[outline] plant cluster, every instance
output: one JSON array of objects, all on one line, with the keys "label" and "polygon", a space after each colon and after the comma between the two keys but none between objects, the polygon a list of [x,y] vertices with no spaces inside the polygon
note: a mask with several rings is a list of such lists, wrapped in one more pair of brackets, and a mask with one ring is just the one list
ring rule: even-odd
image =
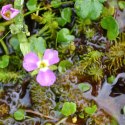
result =
[{"label": "plant cluster", "polygon": [[[31,78],[31,83],[28,87],[32,104],[34,111],[38,110],[40,113],[28,110],[24,112],[22,109],[16,112],[15,113],[14,118],[19,121],[25,119],[24,115],[28,113],[25,112],[33,113],[42,117],[48,118],[59,122],[54,125],[58,125],[64,121],[72,121],[74,124],[81,120],[86,123],[91,124],[103,125],[104,124],[113,124],[110,116],[99,108],[95,102],[84,98],[82,91],[84,92],[89,91],[91,87],[80,83],[88,82],[92,85],[92,93],[97,93],[97,89],[101,88],[105,76],[114,75],[122,71],[124,72],[125,60],[125,37],[124,30],[121,31],[119,22],[117,20],[117,10],[122,12],[125,8],[125,1],[115,1],[118,6],[115,5],[113,0],[110,1],[106,0],[26,0],[28,1],[20,0],[9,1],[1,0],[0,27],[0,80],[3,84],[11,82],[16,83],[17,81],[22,82],[25,75],[29,74]],[[59,116],[56,120],[53,118],[52,114]],[[20,115],[22,119],[18,119]],[[47,124],[54,124],[52,123],[44,123]],[[71,110],[66,111],[67,108]],[[63,118],[61,122],[60,118]]]}]

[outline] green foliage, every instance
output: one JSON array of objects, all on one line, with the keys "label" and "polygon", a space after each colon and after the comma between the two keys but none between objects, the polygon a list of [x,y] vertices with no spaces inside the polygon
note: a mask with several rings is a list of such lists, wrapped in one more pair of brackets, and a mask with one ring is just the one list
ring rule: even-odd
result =
[{"label": "green foliage", "polygon": [[97,0],[76,0],[75,5],[76,14],[80,17],[84,19],[87,18],[92,19],[90,20],[94,20],[97,19],[100,15],[102,11],[103,6],[102,3]]},{"label": "green foliage", "polygon": [[102,16],[103,17],[110,16],[114,14],[115,10],[114,6],[109,6],[109,8],[105,7],[103,7]]},{"label": "green foliage", "polygon": [[9,39],[10,44],[13,48],[15,51],[19,51],[20,49],[19,41],[18,41],[17,37],[11,37],[10,41]]},{"label": "green foliage", "polygon": [[25,55],[30,52],[30,43],[26,42],[22,43],[20,43],[20,49],[23,55]]},{"label": "green foliage", "polygon": [[37,0],[28,0],[27,4],[26,2],[27,7],[30,11],[35,10],[37,6]]},{"label": "green foliage", "polygon": [[113,73],[117,73],[115,72],[122,67],[123,67],[124,63],[123,59],[125,56],[125,49],[124,38],[123,41],[122,41],[115,43],[116,44],[110,47],[112,48],[110,48],[108,53],[106,54],[108,58],[105,62],[108,64],[108,69],[109,71],[113,71]]},{"label": "green foliage", "polygon": [[51,1],[51,5],[53,8],[57,8],[60,7],[62,3],[61,2],[60,0],[53,0]]},{"label": "green foliage", "polygon": [[120,9],[125,9],[125,1],[119,1],[118,4]]},{"label": "green foliage", "polygon": [[68,116],[74,114],[76,111],[76,104],[72,102],[65,102],[63,105],[61,112],[63,115]]},{"label": "green foliage", "polygon": [[107,82],[111,84],[114,82],[115,78],[114,74],[113,76],[112,74],[109,78],[108,76]]},{"label": "green foliage", "polygon": [[64,60],[60,62],[58,68],[59,72],[62,73],[67,72],[65,71],[71,68],[73,64],[69,61],[68,60]]},{"label": "green foliage", "polygon": [[87,74],[93,77],[92,78],[92,79],[97,82],[99,81],[100,83],[101,81],[104,76],[103,69],[100,65],[94,64],[92,65],[88,68]]},{"label": "green foliage", "polygon": [[78,86],[79,89],[83,92],[89,91],[91,88],[92,87],[88,84],[84,83],[80,83]]},{"label": "green foliage", "polygon": [[71,18],[72,12],[71,8],[64,8],[61,12],[61,16],[63,19],[64,20],[69,23],[71,22]]},{"label": "green foliage", "polygon": [[10,72],[6,70],[0,70],[0,81],[6,84],[8,82],[12,80],[14,81],[18,79],[16,78],[19,78],[19,74],[16,72]]},{"label": "green foliage", "polygon": [[55,16],[54,12],[53,14],[52,11],[46,11],[46,13],[45,11],[43,15],[42,13],[42,19],[43,17],[42,24],[44,24],[48,23],[48,24],[52,23],[53,20],[54,22]]},{"label": "green foliage", "polygon": [[56,19],[57,21],[60,26],[64,26],[67,22],[61,17],[57,17]]},{"label": "green foliage", "polygon": [[0,68],[4,68],[8,66],[9,62],[9,56],[8,55],[4,55],[1,57],[0,64]]},{"label": "green foliage", "polygon": [[26,119],[25,118],[25,111],[23,109],[19,109],[15,112],[14,113],[14,118],[19,121],[22,120]]},{"label": "green foliage", "polygon": [[90,107],[85,107],[84,111],[85,109],[85,113],[87,113],[89,115],[93,115],[97,110],[97,105],[94,105]]},{"label": "green foliage", "polygon": [[57,41],[59,42],[66,43],[74,41],[75,37],[72,35],[70,35],[70,33],[69,29],[65,28],[62,28],[57,34]]},{"label": "green foliage", "polygon": [[33,52],[43,54],[46,48],[46,41],[41,37],[36,38],[36,37],[33,36],[29,38],[30,46],[30,50]]},{"label": "green foliage", "polygon": [[117,21],[111,16],[106,16],[108,17],[104,17],[101,21],[101,24],[102,28],[106,29],[107,31],[107,36],[109,40],[115,40],[119,33],[119,27]]}]

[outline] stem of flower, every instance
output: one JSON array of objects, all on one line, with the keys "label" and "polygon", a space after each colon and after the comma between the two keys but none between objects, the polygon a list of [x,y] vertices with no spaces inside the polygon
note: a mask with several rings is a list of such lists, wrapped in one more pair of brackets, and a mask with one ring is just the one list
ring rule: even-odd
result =
[{"label": "stem of flower", "polygon": [[7,56],[9,53],[8,48],[7,47],[3,40],[1,38],[0,42]]},{"label": "stem of flower", "polygon": [[3,40],[10,32],[10,31],[6,33],[0,40],[0,42],[7,56],[9,53],[8,49],[4,41]]},{"label": "stem of flower", "polygon": [[48,26],[46,25],[40,30],[39,31],[37,34],[33,35],[35,37],[39,36],[45,32],[48,28]]},{"label": "stem of flower", "polygon": [[42,8],[38,8],[32,11],[30,11],[24,14],[24,17],[32,13],[38,11],[46,9],[44,8],[46,7]]},{"label": "stem of flower", "polygon": [[49,116],[47,116],[38,112],[31,110],[25,110],[25,112],[30,113],[37,115],[39,115],[42,119],[42,117],[53,120],[57,121],[60,120]]},{"label": "stem of flower", "polygon": [[0,23],[0,26],[6,26],[11,24],[15,21],[14,20],[11,20],[7,21]]}]

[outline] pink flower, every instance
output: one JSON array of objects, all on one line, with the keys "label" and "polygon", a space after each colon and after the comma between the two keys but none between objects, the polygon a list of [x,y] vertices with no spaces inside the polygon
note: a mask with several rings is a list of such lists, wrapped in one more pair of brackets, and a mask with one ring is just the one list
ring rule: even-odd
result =
[{"label": "pink flower", "polygon": [[51,49],[46,49],[44,53],[44,55],[41,61],[36,54],[32,52],[29,53],[24,56],[23,66],[25,70],[30,72],[31,71],[38,69],[39,69],[39,72],[36,78],[37,82],[42,86],[49,86],[53,85],[56,80],[56,76],[55,75],[49,68],[49,66],[59,62],[58,51]]},{"label": "pink flower", "polygon": [[12,8],[12,5],[10,4],[3,6],[1,10],[1,15],[5,20],[9,20],[15,17],[19,12],[19,10]]}]

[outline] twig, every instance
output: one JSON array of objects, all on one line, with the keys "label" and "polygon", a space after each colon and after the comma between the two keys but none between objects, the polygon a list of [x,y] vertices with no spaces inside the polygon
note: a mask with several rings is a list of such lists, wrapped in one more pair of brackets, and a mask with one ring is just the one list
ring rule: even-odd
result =
[{"label": "twig", "polygon": [[55,125],[61,125],[59,124],[67,120],[68,117],[64,117],[64,118],[57,122]]},{"label": "twig", "polygon": [[25,112],[30,113],[37,115],[39,115],[42,119],[42,117],[53,120],[58,121],[59,119],[54,118],[40,113],[32,110],[25,110]]}]

